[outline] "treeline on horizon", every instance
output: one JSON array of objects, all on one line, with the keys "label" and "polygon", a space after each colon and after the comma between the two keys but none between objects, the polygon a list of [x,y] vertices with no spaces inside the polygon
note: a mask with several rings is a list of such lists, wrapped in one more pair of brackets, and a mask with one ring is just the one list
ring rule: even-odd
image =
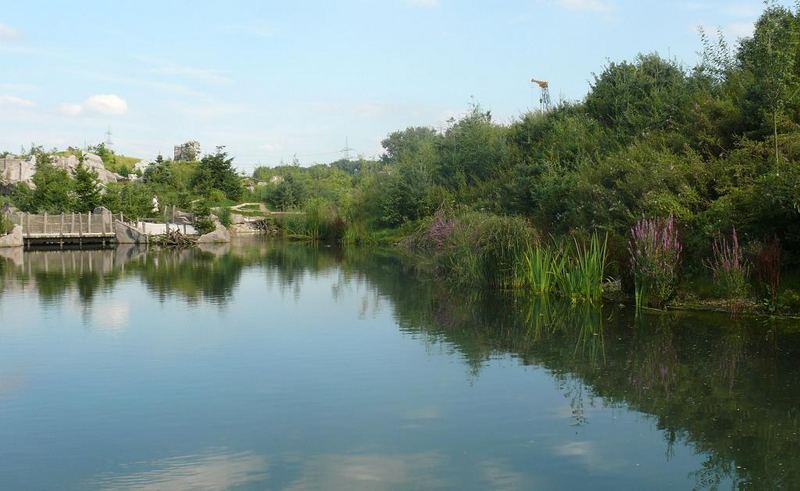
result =
[{"label": "treeline on horizon", "polygon": [[530,112],[508,125],[495,123],[490,112],[474,104],[468,114],[441,131],[421,126],[391,133],[383,142],[385,152],[380,161],[341,161],[309,167],[287,166],[256,168],[254,179],[270,182],[257,195],[277,209],[301,209],[308,206],[331,205],[346,222],[372,230],[401,227],[428,217],[443,207],[461,207],[493,214],[525,217],[540,234],[564,235],[580,231],[608,231],[613,242],[626,243],[631,228],[641,217],[675,217],[689,256],[709,252],[714,235],[736,231],[747,241],[779,240],[785,250],[796,254],[800,245],[800,133],[797,126],[800,121],[800,16],[793,10],[771,4],[757,21],[753,36],[729,46],[724,39],[702,35],[703,60],[690,70],[656,54],[641,54],[634,61],[613,62],[596,75],[586,98],[579,102],[563,102],[549,112]]}]

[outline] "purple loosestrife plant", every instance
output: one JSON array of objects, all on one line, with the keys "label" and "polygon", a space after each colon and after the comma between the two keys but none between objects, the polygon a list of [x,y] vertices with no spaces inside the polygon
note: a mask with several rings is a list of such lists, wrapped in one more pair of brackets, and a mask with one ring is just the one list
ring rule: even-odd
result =
[{"label": "purple loosestrife plant", "polygon": [[674,217],[672,215],[668,218],[640,219],[631,229],[631,235],[629,247],[631,262],[635,283],[635,295],[637,309],[644,304],[656,307],[662,307],[674,294],[682,250]]},{"label": "purple loosestrife plant", "polygon": [[455,218],[443,210],[438,210],[435,214],[432,222],[427,231],[427,241],[431,244],[438,250],[443,249],[451,235],[455,227]]},{"label": "purple loosestrife plant", "polygon": [[747,294],[747,278],[749,274],[749,265],[746,259],[735,228],[733,228],[730,238],[720,235],[715,238],[713,246],[713,255],[711,261],[707,261],[707,266],[712,270],[714,277],[724,294],[730,299],[740,299]]}]

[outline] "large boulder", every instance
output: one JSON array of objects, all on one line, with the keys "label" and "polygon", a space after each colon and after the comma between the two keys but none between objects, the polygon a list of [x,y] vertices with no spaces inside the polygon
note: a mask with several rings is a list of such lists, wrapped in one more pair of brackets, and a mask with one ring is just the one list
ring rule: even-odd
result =
[{"label": "large boulder", "polygon": [[15,225],[11,232],[7,234],[0,237],[0,248],[13,247],[20,247],[24,246],[23,229],[21,225]]},{"label": "large boulder", "polygon": [[119,244],[147,244],[147,237],[137,229],[115,219],[114,224],[114,229],[116,237],[116,242]]},{"label": "large boulder", "polygon": [[198,244],[221,243],[227,243],[231,241],[229,230],[213,216],[213,222],[215,226],[215,230],[203,235],[198,238]]}]

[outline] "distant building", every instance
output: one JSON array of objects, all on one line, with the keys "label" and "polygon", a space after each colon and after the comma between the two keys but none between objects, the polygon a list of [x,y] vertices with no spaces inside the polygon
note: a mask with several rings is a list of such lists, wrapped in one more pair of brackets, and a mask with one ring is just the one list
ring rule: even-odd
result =
[{"label": "distant building", "polygon": [[181,145],[174,146],[174,161],[195,161],[199,159],[201,152],[200,144],[196,141],[189,141]]}]

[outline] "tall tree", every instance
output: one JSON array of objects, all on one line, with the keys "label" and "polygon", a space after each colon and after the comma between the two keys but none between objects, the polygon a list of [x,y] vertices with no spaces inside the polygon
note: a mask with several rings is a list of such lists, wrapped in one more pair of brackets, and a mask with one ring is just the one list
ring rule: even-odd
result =
[{"label": "tall tree", "polygon": [[73,181],[66,170],[54,166],[50,155],[43,152],[36,152],[36,171],[32,179],[35,188],[33,192],[30,205],[33,211],[57,213],[68,211],[72,204],[72,197]]},{"label": "tall tree", "polygon": [[97,172],[85,166],[82,160],[74,171],[74,194],[75,202],[73,207],[75,211],[82,212],[87,212],[92,210],[99,206],[101,202],[101,190]]},{"label": "tall tree", "polygon": [[779,6],[771,5],[757,21],[753,37],[742,41],[739,56],[739,60],[743,69],[747,88],[745,99],[745,111],[761,115],[766,124],[762,127],[770,128],[773,141],[776,171],[779,170],[780,160],[778,140],[779,122],[787,106],[793,102],[799,89],[798,64],[797,58],[800,41],[800,33],[797,16],[789,9]]},{"label": "tall tree", "polygon": [[216,189],[223,192],[228,199],[236,201],[241,197],[243,190],[241,180],[237,174],[233,166],[233,158],[229,158],[223,146],[219,146],[214,154],[206,155],[199,162],[191,183],[196,189],[204,194],[208,195],[212,190]]}]

